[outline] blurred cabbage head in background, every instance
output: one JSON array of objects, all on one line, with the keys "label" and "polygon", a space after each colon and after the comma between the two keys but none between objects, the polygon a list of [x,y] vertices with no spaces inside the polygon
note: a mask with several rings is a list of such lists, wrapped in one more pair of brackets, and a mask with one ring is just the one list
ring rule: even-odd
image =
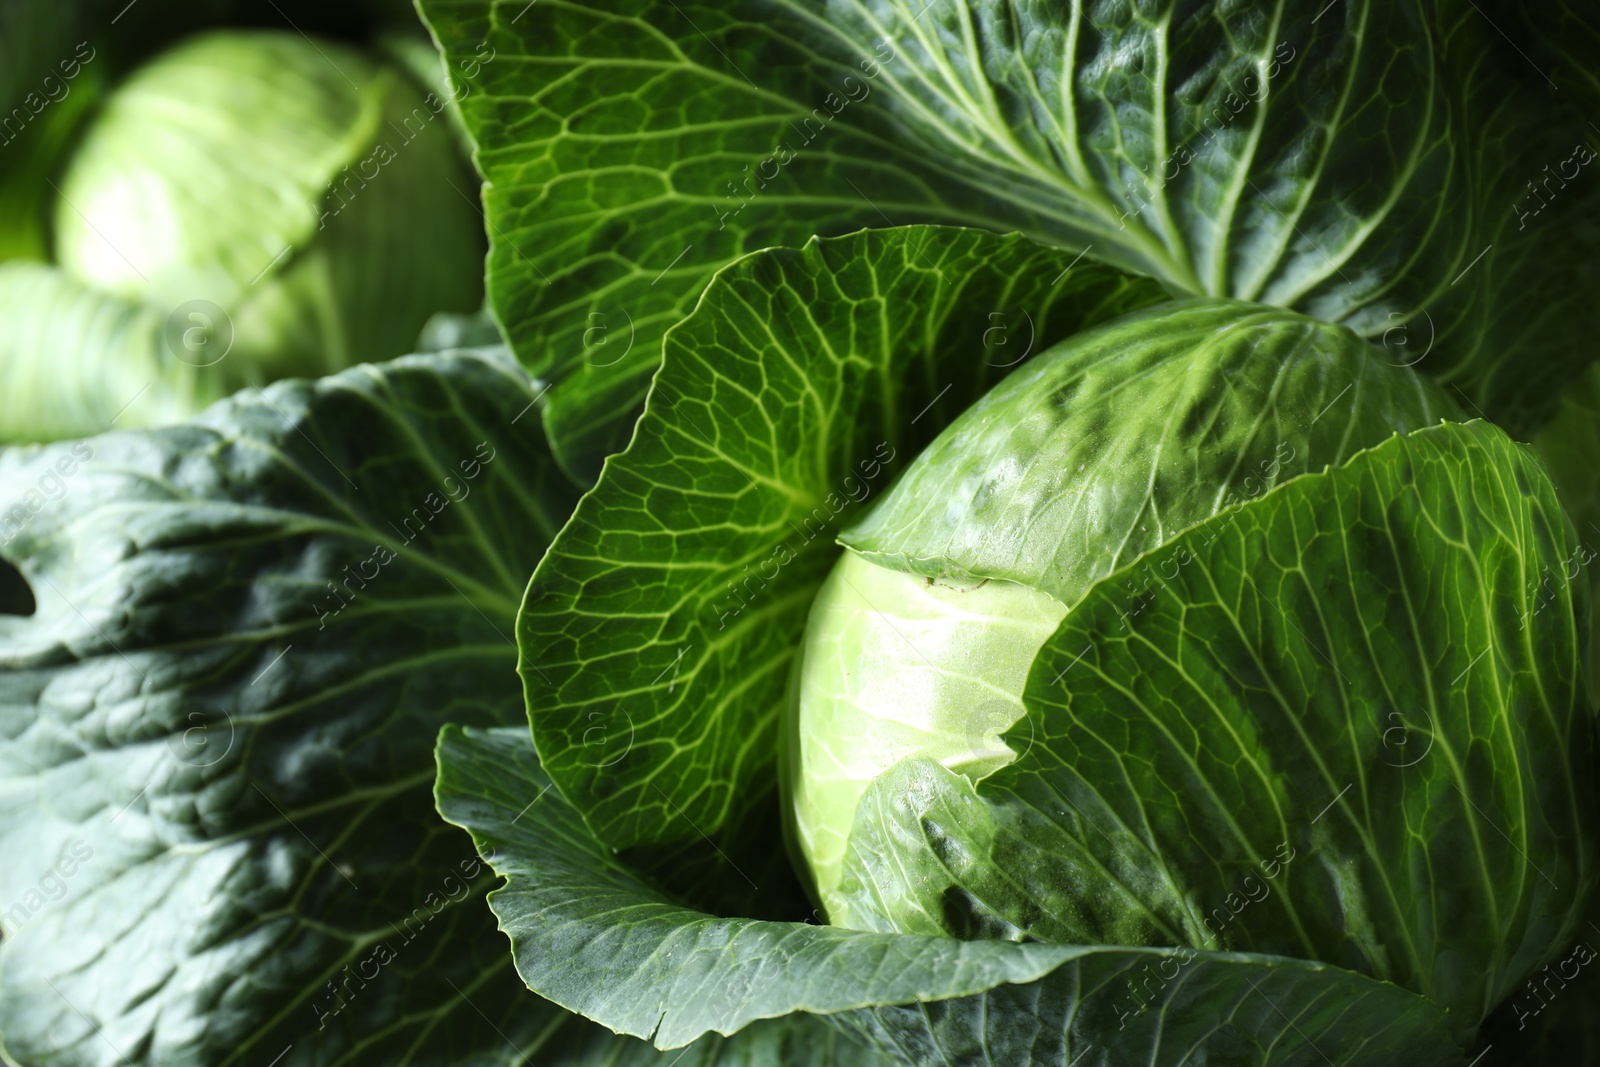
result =
[{"label": "blurred cabbage head in background", "polygon": [[449,118],[449,90],[422,88],[403,67],[385,65],[349,47],[288,32],[226,29],[189,38],[142,65],[110,93],[67,157],[51,205],[57,269],[16,263],[0,272],[0,305],[10,326],[0,338],[0,384],[8,398],[0,419],[0,440],[42,440],[170,421],[236,390],[288,376],[314,376],[410,352],[424,323],[436,312],[468,312],[481,304],[483,239],[472,177]]}]

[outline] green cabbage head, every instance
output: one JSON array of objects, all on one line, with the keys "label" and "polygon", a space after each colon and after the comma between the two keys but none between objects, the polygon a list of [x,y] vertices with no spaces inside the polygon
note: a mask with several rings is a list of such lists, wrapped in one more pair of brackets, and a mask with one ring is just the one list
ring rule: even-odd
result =
[{"label": "green cabbage head", "polygon": [[1469,1027],[1564,943],[1591,880],[1592,790],[1571,769],[1593,751],[1579,663],[1588,623],[1584,600],[1538,603],[1538,569],[1571,554],[1573,535],[1532,452],[1463,413],[1447,394],[1341,327],[1261,306],[1204,298],[1140,312],[1070,338],[1011,374],[950,424],[840,541],[846,548],[813,603],[791,684],[785,773],[792,843],[832,924],[860,930],[1078,944],[1173,945],[1320,959],[1424,993]]},{"label": "green cabbage head", "polygon": [[[447,100],[422,90],[407,74],[348,48],[288,32],[226,31],[191,37],[138,69],[111,93],[66,167],[53,216],[58,266],[79,286],[148,309],[174,374],[161,377],[116,421],[119,429],[169,418],[174,388],[203,400],[286,376],[318,376],[356,362],[386,359],[411,350],[424,323],[437,311],[472,311],[481,300],[483,237],[471,177],[450,124]],[[36,374],[39,403],[9,405],[6,436],[35,439],[101,431],[131,396],[60,398],[48,392],[71,373]],[[17,352],[11,358],[97,364],[104,354]],[[188,378],[195,368],[204,371],[198,392]]]},{"label": "green cabbage head", "polygon": [[[956,227],[905,227],[749,255],[717,275],[690,316],[670,330],[644,416],[543,555],[520,606],[517,636],[530,730],[442,734],[437,799],[445,819],[469,828],[508,884],[490,899],[529,989],[662,1049],[780,1015],[827,1016],[904,1064],[1462,1064],[1490,1014],[1528,1019],[1585,965],[1581,938],[1597,876],[1594,712],[1586,670],[1591,612],[1585,550],[1541,456],[1394,354],[1323,318],[1223,296],[1183,297],[1067,250]],[[795,857],[791,887],[772,847],[782,824]]]}]

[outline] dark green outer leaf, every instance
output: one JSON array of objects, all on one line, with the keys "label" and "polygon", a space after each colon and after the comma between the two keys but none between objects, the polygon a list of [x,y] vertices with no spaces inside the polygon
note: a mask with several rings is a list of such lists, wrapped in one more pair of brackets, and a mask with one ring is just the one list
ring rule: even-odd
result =
[{"label": "dark green outer leaf", "polygon": [[1589,624],[1588,587],[1562,581],[1547,607],[1533,602],[1539,568],[1571,553],[1573,536],[1535,454],[1477,421],[1400,435],[1324,473],[1304,476],[1196,527],[1092,590],[1039,652],[1024,697],[1029,716],[1006,734],[1019,759],[980,783],[977,799],[959,778],[915,770],[877,782],[858,813],[843,891],[855,876],[855,918],[870,928],[927,932],[957,917],[975,928],[949,932],[1066,941],[1127,940],[1294,955],[1327,961],[1416,990],[1448,1008],[1464,1033],[1576,934],[1596,877],[1595,744],[1577,634]]},{"label": "dark green outer leaf", "polygon": [[[1563,506],[1576,527],[1578,546],[1567,566],[1540,575],[1540,601],[1549,598],[1542,588],[1543,580],[1586,574],[1592,601],[1600,581],[1600,568],[1593,564],[1600,552],[1600,364],[1595,364],[1582,379],[1564,392],[1557,414],[1532,441],[1545,463]],[[1588,649],[1591,687],[1600,677],[1596,661],[1600,650],[1591,633],[1582,636]]]},{"label": "dark green outer leaf", "polygon": [[[1568,110],[1576,128],[1600,106],[1600,12],[1585,0],[1554,0],[1536,5],[1504,1],[1485,5],[1488,16],[1507,32],[1509,45],[1519,51],[1520,65],[1513,65],[1536,90],[1548,90],[1551,105]],[[1599,131],[1589,128],[1590,143],[1600,143]]]},{"label": "dark green outer leaf", "polygon": [[1478,236],[1464,251],[1479,259],[1461,264],[1426,307],[1422,323],[1410,318],[1401,331],[1382,335],[1397,360],[1447,381],[1474,413],[1494,420],[1523,441],[1555,412],[1562,393],[1593,360],[1598,306],[1590,296],[1600,289],[1600,159],[1584,142],[1600,146],[1600,137],[1585,119],[1600,105],[1564,92],[1562,106],[1551,107],[1549,80],[1476,0],[1439,0],[1440,21],[1446,27],[1447,61],[1456,75],[1461,121],[1450,138],[1470,183],[1460,215],[1441,215],[1439,226],[1464,234],[1470,217]]},{"label": "dark green outer leaf", "polygon": [[[691,311],[714,272],[742,255],[773,245],[800,245],[810,237],[907,222],[973,221],[973,212],[928,210],[936,202],[907,152],[841,124],[786,164],[786,179],[741,215],[726,183],[743,180],[792,128],[827,91],[821,78],[839,73],[797,49],[789,28],[747,3],[690,6],[688,10],[649,0],[598,5],[560,0],[514,11],[491,2],[447,0],[422,8],[436,38],[474,91],[462,101],[463,116],[476,141],[491,242],[487,281],[490,299],[519,358],[552,383],[547,421],[558,458],[575,475],[592,482],[605,455],[622,450],[661,355],[663,333]],[[885,206],[887,217],[851,190],[852,184]],[[999,218],[978,220],[1010,230]]]},{"label": "dark green outer leaf", "polygon": [[[1527,38],[1512,31],[1539,89],[1549,88],[1551,105],[1568,110],[1577,133],[1600,152],[1600,131],[1594,120],[1600,109],[1600,11],[1585,0],[1559,0],[1543,4],[1504,3],[1501,10],[1489,9],[1499,26],[1525,25],[1531,32]],[[1559,973],[1542,988],[1520,988],[1486,1023],[1480,1041],[1486,1046],[1484,1067],[1520,1062],[1578,1063],[1600,1061],[1600,1016],[1592,1009],[1600,994],[1600,969],[1588,964],[1570,988]],[[1600,549],[1600,365],[1591,365],[1582,380],[1563,390],[1557,414],[1533,439],[1578,530],[1579,550],[1574,562],[1585,570],[1592,595],[1600,584],[1600,570],[1593,562]],[[1592,907],[1578,944],[1600,947],[1600,912]],[[1591,688],[1600,676],[1600,646],[1588,634]],[[1579,222],[1588,232],[1600,226],[1600,214],[1591,211]],[[1596,287],[1586,278],[1569,280],[1592,294]]]},{"label": "dark green outer leaf", "polygon": [[[828,927],[715,917],[678,905],[619,863],[542,773],[528,737],[518,729],[480,731],[446,727],[440,736],[437,799],[445,818],[470,829],[481,851],[510,882],[489,900],[513,944],[520,973],[531,988],[622,1033],[650,1038],[663,1049],[683,1044],[707,1031],[732,1032],[759,1018],[816,1013],[868,1038],[905,1064],[1003,1064],[1015,1067],[1126,1063],[1130,1054],[1156,1065],[1202,1062],[1217,1065],[1404,1062],[1426,1065],[1459,1062],[1461,1052],[1446,1037],[1443,1014],[1424,999],[1324,964],[1239,954],[1027,944],[857,932]],[[1149,967],[1167,967],[1169,982],[1149,984]]]},{"label": "dark green outer leaf", "polygon": [[[480,899],[492,876],[431,808],[430,741],[443,720],[497,724],[522,719],[511,632],[521,586],[577,494],[550,461],[532,404],[537,385],[512,363],[461,354],[412,358],[239,395],[180,427],[0,453],[0,551],[23,570],[39,602],[31,618],[0,617],[0,917],[0,1028],[7,1055],[28,1067],[133,1063],[177,1067],[241,1064],[445,1064],[509,1062],[558,1017],[521,990]],[[327,583],[352,575],[342,611]]]},{"label": "dark green outer leaf", "polygon": [[1069,338],[985,394],[909,464],[903,478],[839,541],[892,568],[924,575],[1001,578],[1042,589],[1071,606],[1096,582],[1225,507],[1260,496],[1282,481],[1335,464],[1397,432],[1465,416],[1443,389],[1414,373],[1385,363],[1382,351],[1343,329],[1274,307],[1203,298],[1152,308]]},{"label": "dark green outer leaf", "polygon": [[1580,347],[1600,324],[1591,300],[1600,240],[1580,223],[1600,196],[1593,166],[1549,210],[1526,222],[1526,183],[1559,166],[1586,131],[1504,63],[1502,38],[1476,5],[1458,0],[1347,0],[1336,5],[1050,4],[1021,0],[691,0],[610,0],[600,5],[548,0],[530,8],[513,0],[425,0],[424,9],[452,61],[476,72],[463,111],[478,144],[491,229],[490,292],[515,351],[553,385],[549,426],[564,466],[592,480],[604,455],[621,448],[659,355],[657,338],[690,308],[714,271],[744,251],[867,226],[947,221],[1023,232],[1162,279],[1176,290],[1282,304],[1352,328],[1461,388],[1490,415],[1521,425],[1537,422],[1587,357]]},{"label": "dark green outer leaf", "polygon": [[[1487,9],[1498,26],[1508,28],[1534,89],[1548,89],[1550,104],[1572,115],[1572,127],[1592,148],[1600,152],[1600,130],[1594,122],[1600,110],[1600,11],[1585,0],[1557,0],[1538,4],[1511,2]],[[1600,969],[1589,963],[1571,984],[1561,980],[1572,964],[1559,960],[1553,978],[1543,970],[1504,1002],[1486,1022],[1480,1035],[1484,1067],[1526,1062],[1561,1063],[1600,1062],[1600,1017],[1593,1009],[1600,996]],[[1592,365],[1582,379],[1562,391],[1557,413],[1533,440],[1577,529],[1579,548],[1565,572],[1586,572],[1592,600],[1600,579],[1594,560],[1600,552],[1600,366]],[[1580,946],[1600,948],[1600,911],[1593,907],[1577,941]],[[1600,675],[1600,647],[1590,634],[1583,636],[1589,646],[1588,666],[1592,687]],[[1592,210],[1576,221],[1585,239],[1600,225],[1600,214]],[[1565,282],[1593,295],[1596,286],[1589,277],[1572,277]],[[1546,195],[1566,188],[1557,180],[1544,190]],[[1536,179],[1544,183],[1550,174],[1542,167]],[[1519,24],[1531,31],[1526,37],[1517,31]],[[1592,341],[1582,347],[1592,355]]]},{"label": "dark green outer leaf", "polygon": [[896,1063],[814,1017],[799,1015],[755,1022],[730,1037],[708,1034],[682,1050],[659,1050],[643,1040],[613,1033],[601,1026],[568,1013],[564,1027],[544,1051],[531,1061],[542,1067],[778,1067],[893,1067]]},{"label": "dark green outer leaf", "polygon": [[1481,1067],[1511,1067],[1523,1064],[1585,1064],[1600,1062],[1600,1023],[1592,1010],[1600,994],[1600,968],[1595,965],[1600,958],[1600,912],[1593,906],[1574,945],[1532,976],[1492,1013],[1480,1028],[1477,1045],[1468,1052],[1469,1057],[1481,1056]]},{"label": "dark green outer leaf", "polygon": [[531,581],[518,626],[527,699],[536,742],[549,772],[606,841],[619,846],[713,834],[757,784],[769,785],[784,681],[812,597],[837,552],[833,536],[951,417],[1034,348],[1163,297],[1153,284],[1027,241],[970,230],[918,227],[809,242],[803,250],[771,250],[740,260],[717,277],[694,314],[671,332],[648,408],[627,451],[609,460],[604,478],[582,503]]}]

